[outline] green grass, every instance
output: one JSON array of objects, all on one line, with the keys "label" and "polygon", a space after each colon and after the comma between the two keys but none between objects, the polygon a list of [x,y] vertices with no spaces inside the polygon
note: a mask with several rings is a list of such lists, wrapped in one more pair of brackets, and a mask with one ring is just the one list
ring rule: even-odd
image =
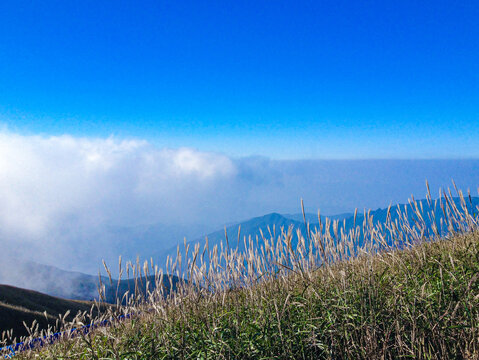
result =
[{"label": "green grass", "polygon": [[[259,247],[245,239],[245,254],[229,248],[227,240],[222,249],[194,248],[184,274],[179,261],[169,265],[168,272],[186,276],[189,280],[165,299],[155,291],[144,303],[133,303],[121,311],[144,311],[140,315],[111,327],[99,329],[89,335],[65,340],[42,350],[21,354],[18,359],[340,359],[392,359],[403,358],[426,359],[479,359],[479,234],[476,217],[466,214],[461,217],[458,210],[444,202],[444,212],[459,230],[449,237],[427,239],[422,236],[421,222],[387,224],[382,228],[367,228],[373,219],[365,220],[362,228],[363,234],[369,234],[372,241],[361,242],[357,232],[345,234],[335,231],[337,223],[310,233],[300,239],[296,248],[292,249],[292,229],[269,239],[262,239]],[[381,238],[388,231],[395,241],[402,238],[404,248],[399,250]]]},{"label": "green grass", "polygon": [[251,289],[233,291],[212,301],[190,299],[180,307],[170,309],[167,314],[150,314],[95,333],[87,338],[64,342],[42,352],[41,357],[47,359],[67,357],[79,359],[140,359],[257,358],[327,359],[348,358],[352,359],[409,358],[453,359],[477,357],[479,342],[479,233],[473,233],[438,242],[423,244],[411,249],[357,259],[317,271],[308,281],[297,275],[259,285]]}]

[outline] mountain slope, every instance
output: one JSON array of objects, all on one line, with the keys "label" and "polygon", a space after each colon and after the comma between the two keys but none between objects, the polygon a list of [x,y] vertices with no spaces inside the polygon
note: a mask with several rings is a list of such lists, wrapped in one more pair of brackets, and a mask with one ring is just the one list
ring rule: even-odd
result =
[{"label": "mountain slope", "polygon": [[[40,329],[46,329],[49,325],[54,326],[60,314],[62,315],[69,309],[71,314],[65,320],[70,320],[80,311],[85,311],[89,312],[94,302],[66,299],[49,295],[33,290],[29,290],[8,285],[0,285],[0,334],[4,331],[13,329],[13,335],[17,337],[29,335],[23,323],[24,321],[29,327],[36,319]],[[119,281],[112,278],[112,284],[110,285],[108,278],[101,278],[105,286],[105,296],[104,300],[108,303],[115,303],[117,294],[121,299],[124,293],[135,294],[135,288],[137,293],[145,294],[145,290],[147,282],[149,283],[149,289],[152,290],[155,286],[155,275],[146,278],[128,279]],[[89,279],[87,275],[81,274],[85,276],[79,278],[84,282],[69,284],[71,290],[78,286],[78,291],[74,295],[80,297],[83,286],[88,288],[96,286],[95,280]],[[166,295],[171,289],[171,284],[175,290],[179,280],[177,276],[165,276],[163,283]]]},{"label": "mountain slope", "polygon": [[[39,264],[32,262],[17,262],[15,271],[0,276],[0,281],[9,284],[14,284],[19,287],[28,289],[60,298],[74,300],[84,300],[91,301],[99,298],[98,286],[99,282],[98,276],[68,271],[51,266]],[[118,283],[118,279],[112,279],[111,285],[108,277],[102,275],[101,280],[105,288],[105,301],[111,303],[115,303],[117,293],[120,298],[128,291],[131,295],[135,288],[135,278],[123,279]],[[142,277],[138,279],[139,287],[144,290],[147,280],[150,285],[150,291],[154,287],[155,280],[153,275],[147,278]],[[170,291],[170,277],[165,275],[163,283],[166,291]],[[176,276],[171,276],[171,281],[174,287],[179,280]],[[22,305],[13,303],[13,305]]]},{"label": "mountain slope", "polygon": [[70,315],[65,319],[70,320],[80,311],[85,311],[89,312],[93,304],[92,302],[69,300],[55,297],[38,292],[19,288],[7,285],[0,285],[0,333],[7,330],[13,329],[13,336],[19,337],[29,335],[23,323],[23,320],[29,327],[36,319],[40,329],[46,329],[49,325],[54,326],[58,318],[59,314],[63,314],[70,309]]},{"label": "mountain slope", "polygon": [[[260,243],[263,234],[265,238],[270,238],[272,234],[275,238],[281,234],[282,227],[286,232],[291,225],[295,230],[300,229],[304,234],[305,228],[304,222],[297,221],[289,219],[278,213],[272,213],[262,216],[253,218],[243,222],[226,227],[226,233],[228,237],[228,243],[231,249],[238,247],[239,250],[244,249],[244,237],[248,243],[250,236],[254,243],[257,237]],[[208,234],[204,237],[187,242],[187,245],[190,245],[190,255],[193,250],[195,245],[199,243],[202,250],[206,243],[206,238],[208,238],[208,245],[211,250],[215,246],[220,246],[221,241],[226,247],[226,241],[225,228]],[[185,253],[183,243],[178,243],[177,245],[163,252],[159,257],[159,265],[163,266],[166,262],[167,257],[176,259],[178,244],[180,249],[183,258]]]},{"label": "mountain slope", "polygon": [[[355,214],[351,213],[342,213],[340,214],[333,215],[327,216],[321,215],[322,222],[323,220],[324,222],[326,218],[328,218],[332,220],[341,220],[349,218],[353,216]],[[282,214],[285,218],[301,222],[304,222],[303,214],[301,213],[297,213],[295,214]],[[304,216],[307,222],[312,223],[317,223],[318,221],[318,214],[310,213],[305,213]]]}]

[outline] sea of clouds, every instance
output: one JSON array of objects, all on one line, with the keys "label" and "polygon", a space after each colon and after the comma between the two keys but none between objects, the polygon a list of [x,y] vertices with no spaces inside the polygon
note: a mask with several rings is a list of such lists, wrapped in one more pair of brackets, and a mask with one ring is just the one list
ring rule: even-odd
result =
[{"label": "sea of clouds", "polygon": [[[158,229],[175,229],[174,236],[199,236],[204,232],[215,230],[227,224],[272,212],[293,213],[300,211],[300,198],[304,199],[308,211],[316,211],[319,207],[324,215],[351,211],[355,209],[385,207],[390,203],[405,202],[413,193],[417,199],[425,197],[425,180],[428,179],[435,196],[440,187],[451,186],[451,178],[464,190],[470,188],[475,196],[479,185],[479,159],[448,160],[282,160],[259,157],[239,158],[182,147],[174,149],[158,147],[140,139],[96,138],[84,138],[71,136],[48,136],[22,135],[7,131],[0,131],[0,248],[4,259],[28,259],[65,268],[93,273],[97,271],[102,258],[112,261],[122,253],[124,257],[135,257],[134,249],[141,249],[143,245],[139,239],[129,235],[129,230],[156,225]],[[154,247],[169,248],[181,239],[159,235]]]}]

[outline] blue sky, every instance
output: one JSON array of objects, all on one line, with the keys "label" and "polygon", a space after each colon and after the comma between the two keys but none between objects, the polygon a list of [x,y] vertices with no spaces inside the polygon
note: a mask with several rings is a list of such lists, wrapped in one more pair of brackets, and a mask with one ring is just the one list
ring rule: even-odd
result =
[{"label": "blue sky", "polygon": [[[429,180],[434,197],[454,179],[459,188],[477,195],[479,168],[479,2],[411,1],[78,1],[39,1],[1,0],[0,11],[0,249],[20,249],[40,262],[66,266],[86,266],[79,270],[96,269],[101,260],[90,255],[117,257],[113,228],[163,224],[184,229],[185,235],[200,226],[213,230],[230,223],[272,212],[299,213],[302,198],[308,211],[331,214],[404,202],[413,194],[418,199],[426,197],[425,179]],[[177,241],[165,235],[164,246]],[[377,159],[339,162],[335,159]]]},{"label": "blue sky", "polygon": [[4,0],[0,4],[0,122],[11,131],[27,135],[35,134],[54,135],[69,134],[76,137],[109,137],[145,139],[160,147],[189,147],[236,156],[260,155],[281,159],[310,158],[479,158],[479,2],[353,1],[36,1]]}]

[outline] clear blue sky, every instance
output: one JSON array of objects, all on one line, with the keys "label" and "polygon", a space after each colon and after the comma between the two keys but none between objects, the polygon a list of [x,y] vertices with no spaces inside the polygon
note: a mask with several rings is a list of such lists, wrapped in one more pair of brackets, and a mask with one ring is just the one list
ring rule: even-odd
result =
[{"label": "clear blue sky", "polygon": [[276,158],[436,158],[479,157],[479,2],[473,1],[85,1],[39,1],[1,0],[0,5],[0,122],[11,131],[29,134],[71,134],[75,136],[108,136],[144,138],[160,146],[187,146],[239,156],[259,154]]}]

